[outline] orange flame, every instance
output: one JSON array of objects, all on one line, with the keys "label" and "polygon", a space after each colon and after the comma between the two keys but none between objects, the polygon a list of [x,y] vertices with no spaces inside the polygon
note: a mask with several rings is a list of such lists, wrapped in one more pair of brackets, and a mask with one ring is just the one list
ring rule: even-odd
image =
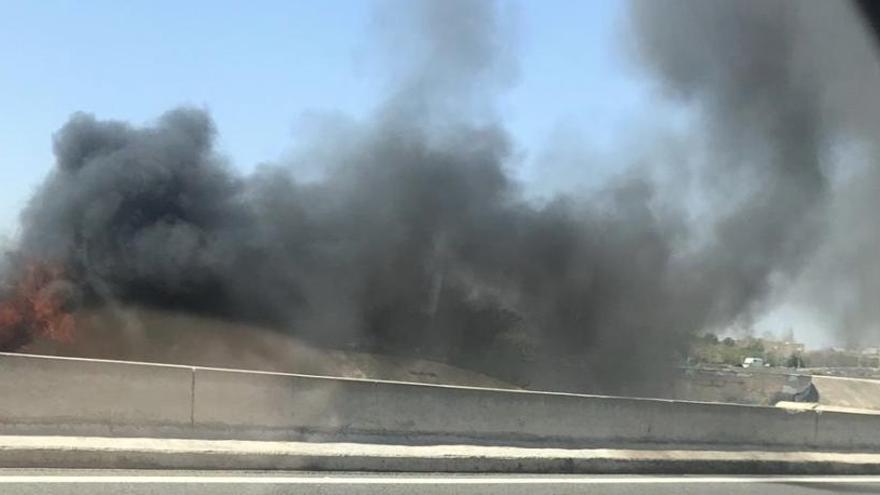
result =
[{"label": "orange flame", "polygon": [[45,263],[32,263],[25,268],[24,273],[4,300],[0,300],[0,348],[19,347],[34,337],[42,337],[62,341],[71,341],[75,328],[75,321],[72,315],[64,309],[64,298],[51,289],[52,284],[63,279],[64,271],[60,267]]}]

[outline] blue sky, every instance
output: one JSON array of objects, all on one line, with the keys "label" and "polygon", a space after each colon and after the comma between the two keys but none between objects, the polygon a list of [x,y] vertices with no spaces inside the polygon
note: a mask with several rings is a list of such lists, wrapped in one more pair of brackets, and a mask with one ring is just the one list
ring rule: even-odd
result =
[{"label": "blue sky", "polygon": [[[74,111],[85,111],[106,118],[146,123],[168,109],[184,103],[209,109],[220,133],[219,147],[245,173],[257,163],[278,159],[295,144],[297,121],[310,112],[337,111],[356,117],[366,116],[382,98],[382,74],[364,44],[370,35],[371,2],[351,0],[166,1],[48,0],[38,2],[0,0],[0,185],[0,237],[13,234],[18,212],[52,165],[51,136]],[[605,146],[640,113],[647,97],[644,84],[634,75],[622,52],[619,26],[624,10],[623,1],[558,1],[518,2],[519,80],[504,96],[500,106],[505,122],[529,162],[554,135],[574,130],[596,150]],[[538,173],[525,171],[526,180],[542,180]]]}]

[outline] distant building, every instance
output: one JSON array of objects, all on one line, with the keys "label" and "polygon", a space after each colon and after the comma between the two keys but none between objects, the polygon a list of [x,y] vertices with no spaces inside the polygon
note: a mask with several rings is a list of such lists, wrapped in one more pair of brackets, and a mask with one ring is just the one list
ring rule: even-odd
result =
[{"label": "distant building", "polygon": [[861,354],[866,355],[876,355],[880,354],[880,348],[876,347],[866,347],[861,350]]}]

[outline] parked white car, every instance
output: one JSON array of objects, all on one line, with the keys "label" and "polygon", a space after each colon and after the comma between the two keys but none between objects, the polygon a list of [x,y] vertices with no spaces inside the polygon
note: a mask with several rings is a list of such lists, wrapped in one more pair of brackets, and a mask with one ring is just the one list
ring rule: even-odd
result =
[{"label": "parked white car", "polygon": [[745,368],[755,367],[757,368],[764,367],[764,361],[762,358],[754,357],[746,357],[743,361],[742,365],[744,369]]}]

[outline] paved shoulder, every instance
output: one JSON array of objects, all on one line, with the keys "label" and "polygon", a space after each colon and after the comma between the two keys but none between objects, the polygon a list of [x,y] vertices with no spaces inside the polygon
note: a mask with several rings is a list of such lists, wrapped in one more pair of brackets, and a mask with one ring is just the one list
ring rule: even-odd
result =
[{"label": "paved shoulder", "polygon": [[499,475],[436,474],[430,475],[315,473],[276,472],[270,473],[239,472],[157,471],[80,471],[66,470],[16,471],[0,471],[0,493],[15,495],[41,495],[62,493],[76,495],[105,495],[123,493],[138,495],[216,494],[231,495],[296,493],[329,495],[342,494],[497,494],[574,494],[579,493],[606,494],[697,494],[714,493],[737,494],[813,495],[838,492],[880,493],[880,477],[836,476],[726,476],[645,476]]},{"label": "paved shoulder", "polygon": [[871,475],[880,473],[880,453],[805,452],[751,450],[686,450],[579,448],[548,448],[465,445],[405,445],[214,440],[135,438],[9,436],[0,436],[0,468],[226,470],[264,470],[350,472],[414,472],[576,474],[730,474]]}]

